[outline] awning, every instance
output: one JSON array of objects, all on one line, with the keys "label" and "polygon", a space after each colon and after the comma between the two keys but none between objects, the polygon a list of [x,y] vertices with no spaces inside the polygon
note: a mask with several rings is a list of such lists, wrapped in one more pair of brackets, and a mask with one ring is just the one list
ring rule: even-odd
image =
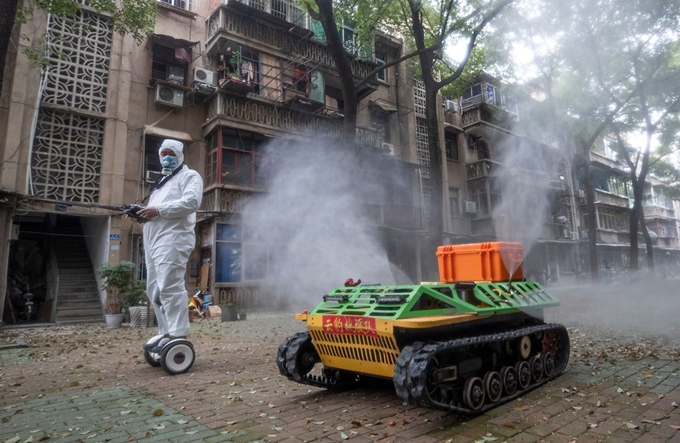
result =
[{"label": "awning", "polygon": [[369,107],[373,108],[377,108],[382,111],[385,112],[391,113],[392,112],[397,112],[397,109],[395,105],[388,102],[382,99],[377,99],[373,100],[369,100]]},{"label": "awning", "polygon": [[174,49],[185,49],[189,50],[201,42],[192,42],[187,40],[181,39],[166,35],[160,34],[152,34],[149,38],[150,48],[152,49],[154,44],[158,43],[166,47]]},{"label": "awning", "polygon": [[177,140],[189,142],[193,142],[193,139],[191,135],[185,132],[178,131],[156,127],[151,127],[145,124],[144,129],[144,134],[148,136],[154,136],[162,138],[169,138]]}]

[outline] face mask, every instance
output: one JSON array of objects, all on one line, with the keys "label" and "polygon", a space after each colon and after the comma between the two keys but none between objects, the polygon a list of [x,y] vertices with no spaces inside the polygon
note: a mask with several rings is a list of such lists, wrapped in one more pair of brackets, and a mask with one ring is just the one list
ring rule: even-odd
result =
[{"label": "face mask", "polygon": [[163,168],[163,173],[167,175],[171,173],[178,167],[178,161],[176,156],[169,156],[169,155],[162,158],[161,159],[161,165]]}]

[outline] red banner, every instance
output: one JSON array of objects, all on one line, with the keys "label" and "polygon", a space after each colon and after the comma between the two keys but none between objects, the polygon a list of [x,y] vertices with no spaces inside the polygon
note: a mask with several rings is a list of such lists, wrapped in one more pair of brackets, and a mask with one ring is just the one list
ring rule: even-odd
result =
[{"label": "red banner", "polygon": [[323,331],[328,334],[348,334],[361,335],[373,337],[378,337],[375,318],[365,317],[341,316],[326,315],[322,317],[323,327]]}]

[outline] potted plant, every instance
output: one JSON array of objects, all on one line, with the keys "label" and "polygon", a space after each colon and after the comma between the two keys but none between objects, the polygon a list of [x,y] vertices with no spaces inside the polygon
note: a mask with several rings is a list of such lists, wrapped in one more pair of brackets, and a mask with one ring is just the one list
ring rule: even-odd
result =
[{"label": "potted plant", "polygon": [[148,299],[146,293],[146,280],[138,280],[131,285],[126,291],[123,296],[122,303],[122,312],[126,315],[126,320],[130,323],[131,327],[143,327],[152,326],[155,321],[153,307],[148,304]]},{"label": "potted plant", "polygon": [[232,54],[229,62],[232,69],[230,70],[229,77],[236,81],[241,81],[241,75],[239,71],[241,63],[241,56],[240,51],[234,51]]},{"label": "potted plant", "polygon": [[107,263],[102,264],[100,270],[100,275],[104,282],[102,289],[106,291],[106,310],[105,315],[107,327],[114,328],[120,327],[125,315],[121,312],[123,303],[123,296],[131,288],[133,281],[133,277],[134,263],[127,261],[123,261],[114,265]]},{"label": "potted plant", "polygon": [[220,302],[221,314],[221,318],[223,322],[228,321],[234,321],[238,320],[238,310],[236,304],[232,301]]},{"label": "potted plant", "polygon": [[247,313],[245,309],[244,308],[240,308],[239,310],[238,308],[238,319],[241,321],[246,320],[247,316]]}]

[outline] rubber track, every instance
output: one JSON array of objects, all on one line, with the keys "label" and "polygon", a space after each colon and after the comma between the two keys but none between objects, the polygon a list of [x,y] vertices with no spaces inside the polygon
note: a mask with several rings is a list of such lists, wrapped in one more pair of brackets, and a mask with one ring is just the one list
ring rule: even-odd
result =
[{"label": "rubber track", "polygon": [[[565,326],[557,324],[545,324],[537,326],[532,326],[494,334],[462,338],[448,341],[431,343],[424,346],[416,352],[407,350],[412,356],[408,362],[402,361],[408,359],[406,354],[400,363],[395,366],[394,383],[398,396],[408,402],[411,398],[416,403],[422,406],[447,411],[469,414],[478,414],[518,397],[555,378],[566,368],[569,357],[569,338]],[[436,355],[444,352],[449,353],[454,353],[476,347],[490,344],[494,342],[512,340],[521,337],[551,330],[556,330],[560,348],[554,358],[559,359],[552,375],[530,385],[526,389],[517,391],[513,394],[504,396],[497,402],[490,404],[485,404],[478,410],[472,410],[467,408],[439,402],[428,397],[426,385],[428,364]],[[459,404],[464,405],[462,399],[457,399]]]},{"label": "rubber track", "polygon": [[[279,348],[279,352],[277,356],[277,363],[282,374],[299,383],[329,389],[336,389],[357,383],[356,381],[347,381],[338,379],[330,375],[333,371],[324,372],[324,376],[302,374],[298,365],[298,355],[305,347],[308,343],[313,348],[309,332],[300,332],[288,338]],[[285,369],[287,374],[283,374],[279,360],[285,361]]]}]

